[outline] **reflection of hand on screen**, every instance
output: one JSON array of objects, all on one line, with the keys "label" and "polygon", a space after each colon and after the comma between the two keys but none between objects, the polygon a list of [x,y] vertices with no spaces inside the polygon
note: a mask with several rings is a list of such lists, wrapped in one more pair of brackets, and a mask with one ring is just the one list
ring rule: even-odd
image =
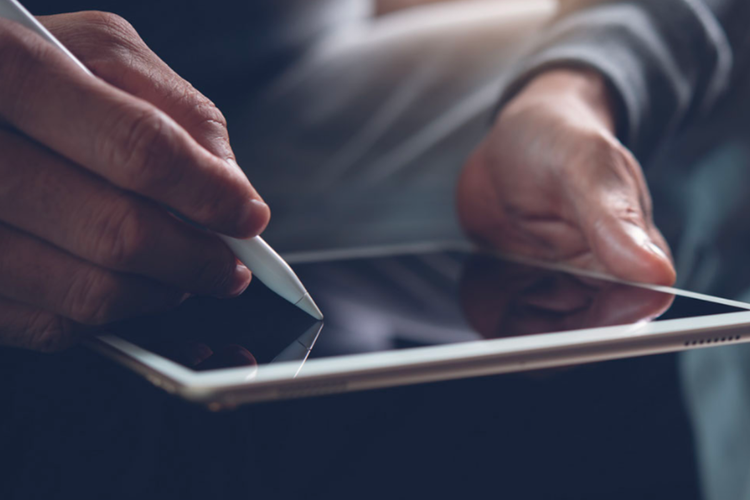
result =
[{"label": "reflection of hand on screen", "polygon": [[159,346],[159,351],[167,358],[196,370],[204,370],[248,366],[257,366],[257,362],[252,353],[243,347],[236,344],[228,344],[214,350],[204,343],[188,340],[183,341],[168,341]]},{"label": "reflection of hand on screen", "polygon": [[465,265],[460,287],[460,299],[468,322],[482,335],[489,338],[514,336],[627,324],[652,320],[666,311],[674,300],[672,295],[633,286],[598,280],[583,279],[571,274],[516,264],[481,256],[470,259]]}]

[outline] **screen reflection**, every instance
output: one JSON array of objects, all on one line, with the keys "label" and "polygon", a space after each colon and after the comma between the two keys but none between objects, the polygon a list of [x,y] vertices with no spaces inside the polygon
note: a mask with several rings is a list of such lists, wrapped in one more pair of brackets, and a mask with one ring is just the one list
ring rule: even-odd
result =
[{"label": "screen reflection", "polygon": [[185,302],[177,309],[164,314],[127,321],[115,326],[114,333],[134,344],[196,371],[205,371],[229,368],[247,368],[250,376],[259,365],[277,362],[292,362],[303,365],[321,330],[323,324],[275,295],[257,282],[242,297],[231,300],[222,300],[210,298],[194,298]]},{"label": "screen reflection", "polygon": [[486,338],[506,337],[629,324],[654,320],[663,314],[674,302],[674,295],[618,283],[580,277],[574,275],[500,261],[489,257],[480,256],[467,260],[460,287],[460,299],[467,321]]},{"label": "screen reflection", "polygon": [[363,353],[627,324],[669,318],[690,317],[741,311],[736,308],[655,291],[499,259],[490,256],[457,252],[430,253],[298,264],[293,267],[326,316],[324,326],[268,290],[259,282],[254,283],[242,297],[230,300],[200,298],[188,300],[178,309],[167,314],[132,321],[118,325],[116,332],[131,342],[197,371],[239,367],[250,368],[269,363],[294,362],[301,368],[306,359]]}]

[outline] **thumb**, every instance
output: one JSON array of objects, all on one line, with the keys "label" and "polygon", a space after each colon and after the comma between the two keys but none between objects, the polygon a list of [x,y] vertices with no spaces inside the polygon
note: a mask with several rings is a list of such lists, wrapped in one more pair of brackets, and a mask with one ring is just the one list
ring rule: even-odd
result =
[{"label": "thumb", "polygon": [[607,272],[615,277],[629,281],[670,286],[675,283],[676,273],[669,254],[668,246],[657,229],[650,224],[641,209],[636,195],[627,197],[618,196],[619,203],[610,203],[611,197],[603,194],[581,219],[581,224],[584,236],[594,256]]}]

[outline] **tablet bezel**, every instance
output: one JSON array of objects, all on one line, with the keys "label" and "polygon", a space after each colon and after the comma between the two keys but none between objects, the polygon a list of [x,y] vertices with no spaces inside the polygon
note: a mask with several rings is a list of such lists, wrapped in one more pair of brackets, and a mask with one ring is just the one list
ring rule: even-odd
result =
[{"label": "tablet bezel", "polygon": [[[207,372],[194,371],[111,334],[106,334],[90,339],[87,345],[138,372],[157,386],[195,402],[206,404],[216,410],[244,403],[309,396],[544,368],[697,348],[713,344],[750,341],[750,304],[718,298],[668,287],[629,283],[593,272],[522,258],[498,255],[505,259],[582,276],[586,276],[740,308],[748,311],[707,316],[539,334],[519,337],[475,341],[384,352],[356,354],[308,360],[300,371],[300,362],[282,362],[248,368],[231,368]],[[487,252],[465,242],[445,242],[414,245],[310,252],[284,255],[290,264],[449,251]]]}]

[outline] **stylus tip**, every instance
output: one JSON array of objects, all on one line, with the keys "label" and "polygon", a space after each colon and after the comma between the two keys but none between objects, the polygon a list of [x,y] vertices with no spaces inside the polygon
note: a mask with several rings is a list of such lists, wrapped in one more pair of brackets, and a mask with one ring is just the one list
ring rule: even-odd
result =
[{"label": "stylus tip", "polygon": [[306,312],[316,319],[321,320],[325,317],[323,315],[318,307],[309,294],[305,294],[296,304],[299,308]]}]

